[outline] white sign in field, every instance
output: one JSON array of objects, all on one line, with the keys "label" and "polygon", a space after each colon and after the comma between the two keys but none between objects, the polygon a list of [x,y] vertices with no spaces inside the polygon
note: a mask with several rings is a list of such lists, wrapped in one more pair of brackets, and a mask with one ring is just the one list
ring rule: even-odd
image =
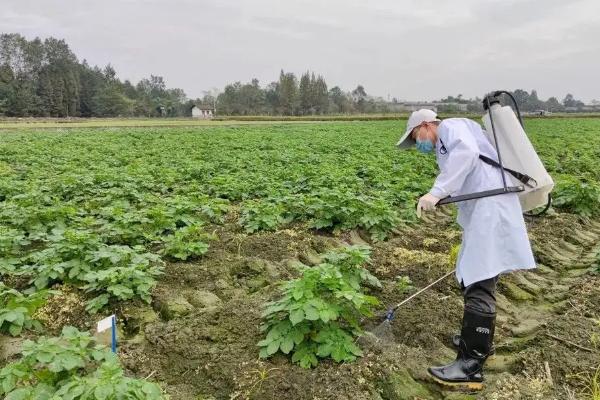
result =
[{"label": "white sign in field", "polygon": [[101,320],[97,323],[97,332],[100,333],[112,327],[113,326],[113,322],[115,318],[115,314]]}]

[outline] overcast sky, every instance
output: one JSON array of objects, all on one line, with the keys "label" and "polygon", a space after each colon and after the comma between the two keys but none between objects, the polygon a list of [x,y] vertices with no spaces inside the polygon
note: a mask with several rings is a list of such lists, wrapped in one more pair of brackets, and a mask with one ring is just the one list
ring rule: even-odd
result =
[{"label": "overcast sky", "polygon": [[256,76],[263,85],[277,79],[280,69],[298,74],[308,69],[324,75],[329,87],[337,85],[348,91],[362,83],[368,94],[415,100],[429,100],[460,93],[467,97],[481,96],[492,89],[537,89],[541,99],[556,95],[561,100],[568,91],[585,101],[600,97],[600,0],[379,0],[373,1],[333,0],[0,0],[0,33],[18,32],[29,38],[52,36],[65,39],[78,57],[101,66],[112,63],[120,78],[136,81],[151,74],[163,76],[169,87],[181,87],[191,97],[202,96],[202,91],[236,81],[246,82]]}]

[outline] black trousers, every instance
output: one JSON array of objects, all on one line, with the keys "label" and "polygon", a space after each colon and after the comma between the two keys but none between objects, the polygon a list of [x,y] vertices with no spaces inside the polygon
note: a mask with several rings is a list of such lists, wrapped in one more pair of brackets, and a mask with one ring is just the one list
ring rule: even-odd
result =
[{"label": "black trousers", "polygon": [[498,276],[492,278],[477,282],[465,287],[461,284],[463,293],[465,310],[473,311],[478,313],[491,314],[496,314],[496,298],[495,294],[498,280]]}]

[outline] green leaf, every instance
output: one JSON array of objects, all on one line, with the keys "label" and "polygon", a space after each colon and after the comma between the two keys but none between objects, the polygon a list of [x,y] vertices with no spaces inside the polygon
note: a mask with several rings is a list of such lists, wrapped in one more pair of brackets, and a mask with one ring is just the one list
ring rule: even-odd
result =
[{"label": "green leaf", "polygon": [[76,368],[80,368],[84,366],[84,364],[81,358],[77,356],[69,354],[66,354],[61,357],[61,361],[64,369],[67,370],[71,370]]},{"label": "green leaf", "polygon": [[300,360],[300,365],[302,368],[309,369],[309,368],[314,367],[318,365],[318,361],[315,355],[313,354],[305,354]]},{"label": "green leaf", "polygon": [[113,394],[113,390],[111,386],[109,385],[100,385],[102,386],[97,386],[94,391],[94,395],[97,400],[104,400],[109,398]]},{"label": "green leaf", "polygon": [[3,393],[8,393],[13,390],[16,386],[17,378],[14,374],[7,374],[9,375],[0,374],[1,377],[2,375],[2,379],[1,381]]},{"label": "green leaf", "polygon": [[305,317],[304,311],[302,309],[298,309],[291,312],[289,318],[290,322],[294,325],[295,325],[303,321]]},{"label": "green leaf", "polygon": [[307,303],[304,307],[304,311],[305,317],[308,320],[314,321],[319,319],[319,314],[318,310],[311,305]]},{"label": "green leaf", "polygon": [[332,347],[330,343],[325,343],[318,346],[317,356],[322,357],[322,358],[327,357],[331,354]]},{"label": "green leaf", "polygon": [[150,396],[150,399],[157,399],[161,398],[161,391],[159,387],[156,384],[148,382],[144,382],[143,385],[142,390],[146,395]]},{"label": "green leaf", "polygon": [[5,313],[2,315],[1,316],[2,319],[9,322],[13,322],[17,320],[19,317],[19,313],[18,313],[14,311],[10,311],[6,313]]},{"label": "green leaf", "polygon": [[290,333],[292,337],[295,344],[300,344],[304,339],[304,333],[298,329],[295,329]]},{"label": "green leaf", "polygon": [[299,287],[294,290],[292,295],[294,300],[299,300],[303,297],[303,293],[302,288]]},{"label": "green leaf", "polygon": [[257,343],[257,346],[267,346],[270,342],[271,344],[271,340],[265,339],[262,340]]},{"label": "green leaf", "polygon": [[17,336],[22,332],[22,328],[24,328],[20,325],[11,324],[9,327],[9,333],[13,336]]},{"label": "green leaf", "polygon": [[328,323],[331,317],[331,314],[329,309],[324,309],[319,312],[319,317],[324,323]]},{"label": "green leaf", "polygon": [[287,354],[293,349],[294,345],[294,340],[292,336],[290,335],[291,336],[287,336],[282,342],[280,346],[281,351],[285,354]]},{"label": "green leaf", "polygon": [[267,345],[266,352],[267,356],[269,356],[277,352],[282,341],[280,340],[282,339],[278,339],[274,341],[273,341]]},{"label": "green leaf", "polygon": [[261,348],[259,353],[259,357],[264,359],[269,357],[269,354],[267,353],[267,349],[268,348],[265,347]]},{"label": "green leaf", "polygon": [[331,355],[334,361],[339,362],[343,361],[346,359],[347,355],[343,349],[339,346],[335,347],[336,348],[331,349]]},{"label": "green leaf", "polygon": [[6,396],[5,400],[30,400],[31,398],[31,388],[21,388],[13,391]]},{"label": "green leaf", "polygon": [[281,333],[279,329],[279,325],[275,325],[268,332],[265,340],[268,340],[269,342],[273,341],[278,338],[281,337]]},{"label": "green leaf", "polygon": [[37,360],[41,363],[46,363],[44,364],[51,362],[54,357],[54,355],[48,352],[43,351],[39,351],[35,356]]}]

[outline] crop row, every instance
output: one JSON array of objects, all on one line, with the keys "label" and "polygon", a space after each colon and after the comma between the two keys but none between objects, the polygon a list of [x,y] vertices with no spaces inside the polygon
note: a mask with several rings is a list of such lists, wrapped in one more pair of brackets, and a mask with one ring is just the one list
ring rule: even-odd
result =
[{"label": "crop row", "polygon": [[[437,170],[433,158],[411,151],[400,152],[393,147],[402,127],[395,121],[355,123],[338,122],[325,124],[163,129],[140,129],[22,132],[3,135],[0,145],[0,272],[3,278],[28,283],[30,290],[50,288],[56,283],[70,283],[91,293],[87,309],[94,313],[110,302],[138,298],[150,302],[150,294],[165,261],[184,260],[205,255],[212,239],[207,226],[224,223],[227,214],[236,215],[238,227],[248,233],[278,228],[291,223],[303,224],[310,229],[330,230],[365,229],[376,239],[384,239],[390,230],[400,225],[417,223],[413,212],[416,197],[428,190]],[[600,121],[595,119],[573,120],[528,120],[536,147],[557,182],[554,206],[589,217],[600,211],[600,172],[597,167],[600,151],[596,138],[600,130]]]}]

